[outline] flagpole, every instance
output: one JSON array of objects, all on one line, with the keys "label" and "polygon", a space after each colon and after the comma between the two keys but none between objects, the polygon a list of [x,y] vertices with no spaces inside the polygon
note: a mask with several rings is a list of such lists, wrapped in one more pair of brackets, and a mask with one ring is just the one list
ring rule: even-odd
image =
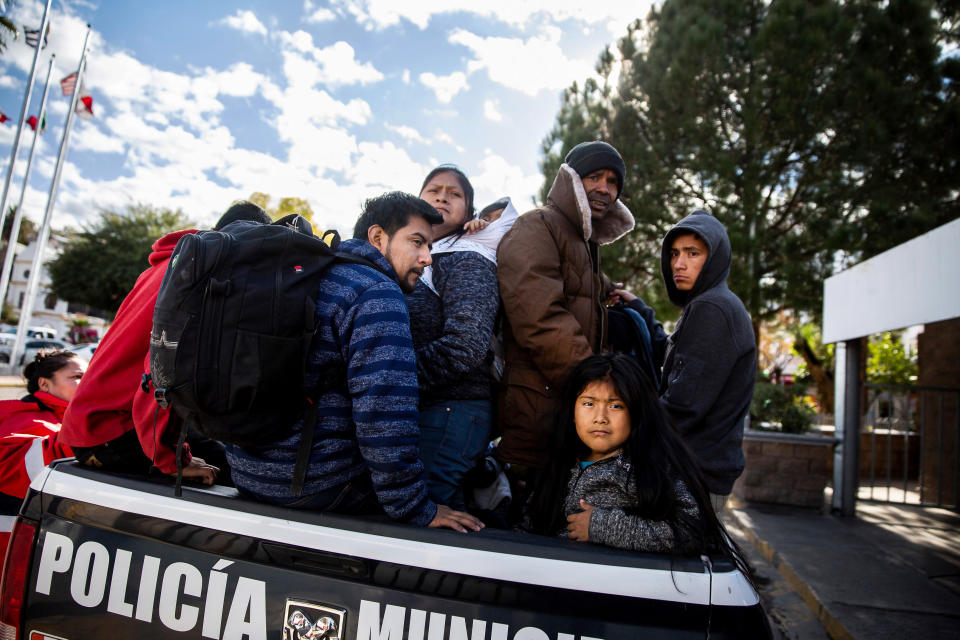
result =
[{"label": "flagpole", "polygon": [[11,350],[10,368],[11,372],[16,371],[23,353],[25,340],[33,310],[33,305],[43,266],[43,258],[50,231],[51,219],[67,149],[69,137],[81,91],[80,90],[86,63],[87,47],[91,27],[88,23],[81,57],[77,71],[77,82],[72,96],[71,103],[63,133],[47,204],[36,246],[36,250],[31,267],[25,298],[20,313],[16,337]]},{"label": "flagpole", "polygon": [[52,0],[47,0],[41,23],[39,40],[37,44],[23,103],[21,109],[19,123],[12,147],[11,156],[0,202],[0,231],[1,233],[7,212],[7,198],[14,171],[16,159],[19,149],[20,139],[31,97],[37,69],[37,65],[43,46],[48,19],[48,15]]},{"label": "flagpole", "polygon": [[13,221],[0,277],[0,301],[5,301],[13,264],[18,236],[23,216],[23,205],[29,181],[30,174],[39,136],[44,123],[46,105],[50,81],[54,67],[55,54],[51,54],[46,81],[40,104],[39,118],[28,158],[20,197]]}]

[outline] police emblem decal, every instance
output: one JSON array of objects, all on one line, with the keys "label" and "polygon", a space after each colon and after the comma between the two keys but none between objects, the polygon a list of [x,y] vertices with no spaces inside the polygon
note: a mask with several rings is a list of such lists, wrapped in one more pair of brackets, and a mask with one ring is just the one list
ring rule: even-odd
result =
[{"label": "police emblem decal", "polygon": [[346,621],[346,610],[325,604],[301,601],[296,601],[287,599],[284,615],[283,640],[341,640],[343,627]]}]

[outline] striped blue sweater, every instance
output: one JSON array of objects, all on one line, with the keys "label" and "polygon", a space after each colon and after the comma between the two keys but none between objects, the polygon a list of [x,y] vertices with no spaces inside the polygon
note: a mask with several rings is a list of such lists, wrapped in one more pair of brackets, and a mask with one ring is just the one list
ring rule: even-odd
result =
[{"label": "striped blue sweater", "polygon": [[[407,308],[393,269],[378,251],[366,241],[350,239],[339,245],[342,252],[358,255],[378,264],[384,274],[364,265],[336,264],[328,270],[318,288],[316,316],[317,327],[307,365],[307,385],[316,385],[321,373],[332,365],[346,372],[342,385],[319,396],[317,425],[303,493],[304,497],[342,485],[369,470],[378,499],[390,517],[426,526],[436,514],[437,506],[428,499],[418,454],[418,385],[415,354],[411,338]],[[266,501],[283,504],[291,499],[290,486],[303,423],[299,420],[288,439],[257,447],[226,446],[232,477],[238,487]]]}]

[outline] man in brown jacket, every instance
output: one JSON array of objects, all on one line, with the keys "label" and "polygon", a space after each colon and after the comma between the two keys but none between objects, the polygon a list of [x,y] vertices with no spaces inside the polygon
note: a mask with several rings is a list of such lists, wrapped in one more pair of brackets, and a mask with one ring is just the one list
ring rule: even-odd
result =
[{"label": "man in brown jacket", "polygon": [[595,141],[578,144],[567,155],[548,194],[546,205],[520,216],[498,247],[498,279],[505,317],[503,329],[506,367],[500,401],[501,440],[497,456],[512,465],[517,479],[529,478],[542,462],[548,450],[550,425],[557,411],[557,392],[567,373],[579,361],[602,350],[605,342],[606,317],[605,298],[612,287],[600,270],[598,247],[613,242],[634,228],[634,217],[619,199],[626,169],[619,153],[608,143]]}]

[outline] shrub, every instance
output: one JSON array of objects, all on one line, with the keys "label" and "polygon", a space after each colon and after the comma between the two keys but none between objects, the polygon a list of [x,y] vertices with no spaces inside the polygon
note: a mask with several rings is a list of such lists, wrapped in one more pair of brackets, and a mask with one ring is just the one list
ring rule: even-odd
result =
[{"label": "shrub", "polygon": [[815,413],[803,396],[798,394],[802,391],[797,387],[788,387],[765,382],[758,382],[755,387],[753,399],[751,405],[751,420],[758,422],[780,423],[781,431],[788,433],[803,433],[807,431],[812,423]]}]

